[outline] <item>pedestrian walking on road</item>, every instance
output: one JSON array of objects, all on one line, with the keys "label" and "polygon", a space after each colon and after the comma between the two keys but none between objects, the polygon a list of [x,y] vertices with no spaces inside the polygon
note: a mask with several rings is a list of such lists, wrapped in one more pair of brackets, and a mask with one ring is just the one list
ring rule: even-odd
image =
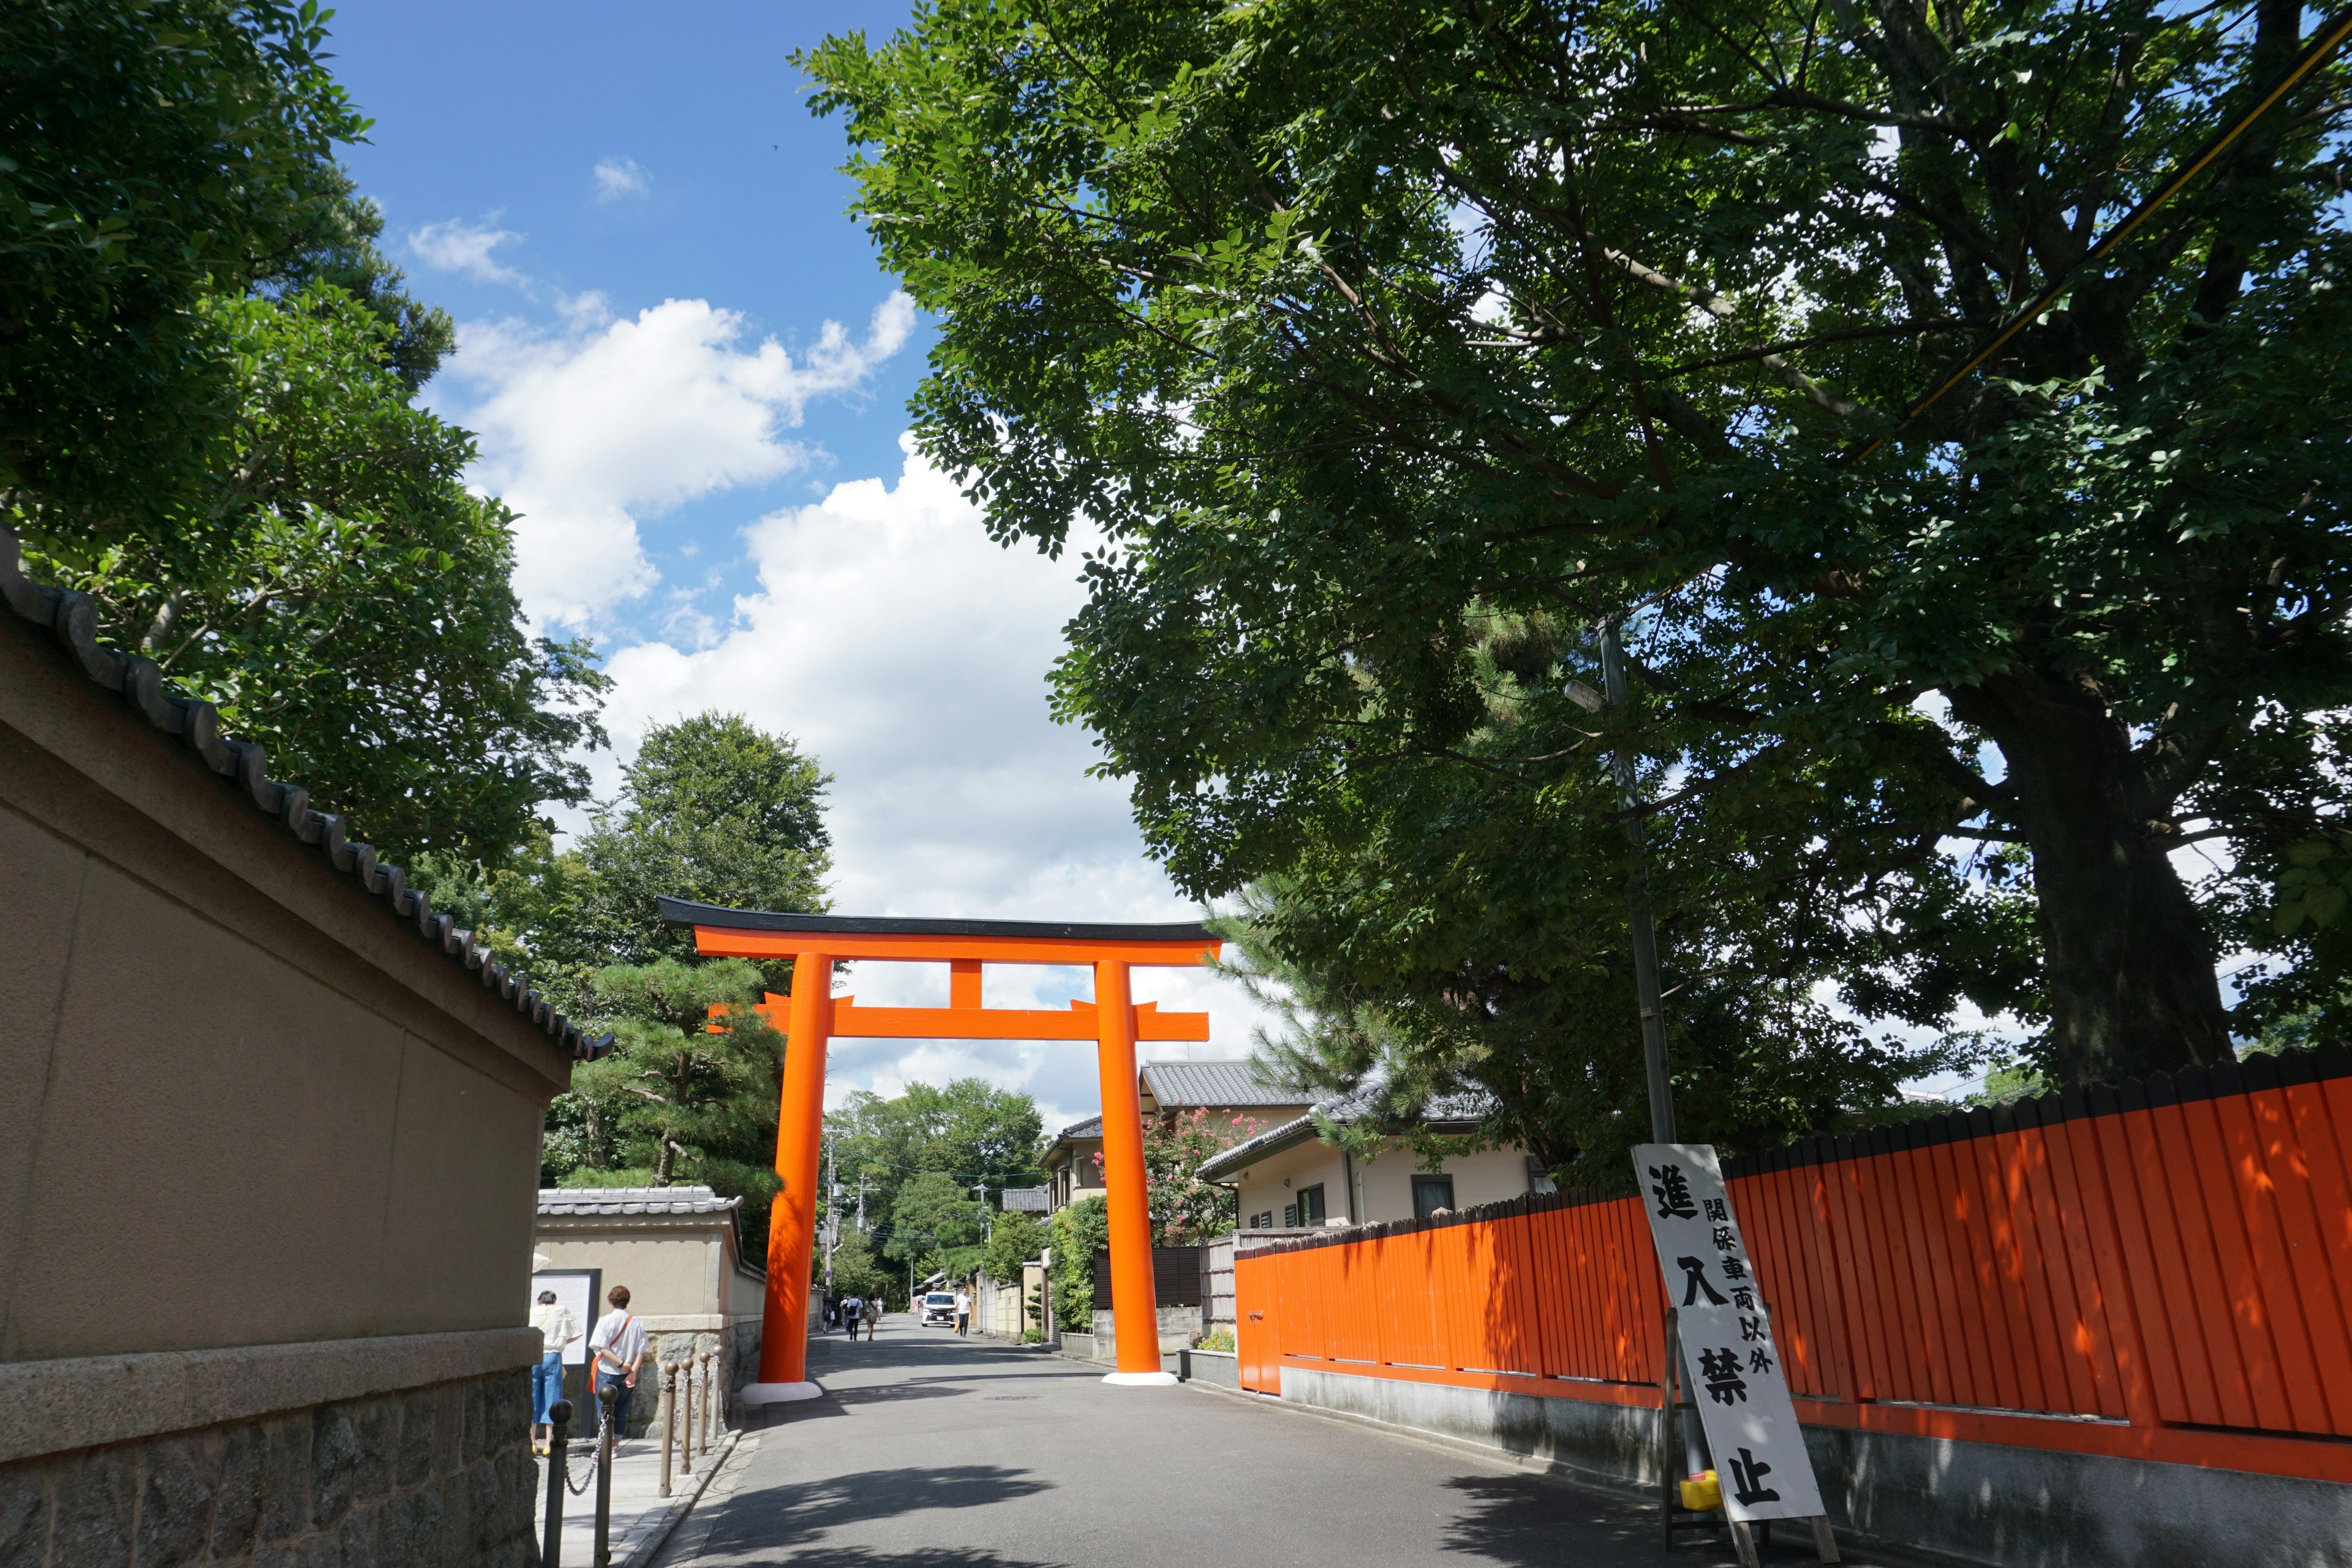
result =
[{"label": "pedestrian walking on road", "polygon": [[864,1301],[860,1297],[853,1294],[843,1300],[840,1312],[840,1325],[854,1342],[863,1316]]},{"label": "pedestrian walking on road", "polygon": [[613,1310],[601,1319],[589,1341],[594,1374],[592,1390],[602,1410],[602,1392],[609,1386],[619,1390],[613,1406],[613,1426],[615,1441],[627,1435],[630,1401],[648,1342],[646,1331],[627,1310],[632,1296],[626,1286],[615,1286],[608,1292],[607,1300]]},{"label": "pedestrian walking on road", "polygon": [[560,1304],[555,1291],[544,1289],[539,1295],[530,1323],[541,1333],[542,1357],[532,1368],[533,1422],[532,1445],[534,1453],[544,1455],[551,1439],[550,1407],[562,1396],[562,1352],[582,1334],[573,1313]]},{"label": "pedestrian walking on road", "polygon": [[956,1318],[956,1331],[960,1336],[968,1334],[971,1312],[971,1298],[966,1289],[959,1285],[954,1299],[954,1307]]},{"label": "pedestrian walking on road", "polygon": [[864,1314],[867,1342],[872,1342],[884,1310],[884,1301],[878,1297],[866,1300]]}]

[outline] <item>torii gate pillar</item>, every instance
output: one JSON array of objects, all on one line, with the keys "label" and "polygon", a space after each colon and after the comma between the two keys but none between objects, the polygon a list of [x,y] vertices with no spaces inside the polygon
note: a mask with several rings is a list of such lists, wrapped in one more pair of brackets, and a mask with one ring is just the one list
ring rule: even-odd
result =
[{"label": "torii gate pillar", "polygon": [[1174,1384],[1177,1380],[1162,1369],[1148,1203],[1148,1178],[1144,1160],[1129,965],[1106,960],[1096,964],[1096,994],[1108,1233],[1108,1252],[1111,1274],[1117,1370],[1105,1380],[1113,1384]]},{"label": "torii gate pillar", "polygon": [[807,1378],[808,1296],[818,1215],[823,1093],[831,1028],[831,957],[812,950],[794,954],[775,1168],[782,1185],[771,1208],[759,1377],[742,1392],[747,1405],[814,1398],[822,1389]]},{"label": "torii gate pillar", "polygon": [[[770,1000],[762,1012],[786,1014],[787,1051],[782,1085],[776,1171],[783,1185],[772,1208],[759,1378],[741,1391],[747,1405],[810,1398],[823,1391],[807,1378],[808,1299],[818,1221],[823,1094],[827,1050],[833,1037],[1095,1039],[1098,1058],[1117,1368],[1107,1384],[1159,1386],[1177,1381],[1161,1368],[1141,1117],[1136,1087],[1138,1040],[1207,1040],[1207,1016],[1166,1014],[1133,1002],[1130,970],[1138,964],[1191,967],[1214,956],[1220,942],[1197,924],[1136,926],[846,918],[723,910],[666,898],[659,901],[666,922],[693,926],[699,952],[793,961],[792,995]],[[951,1005],[946,1008],[859,1007],[852,997],[831,997],[832,965],[842,959],[950,963]],[[1073,1002],[1068,1011],[989,1009],[981,1006],[980,968],[984,962],[1090,965],[1097,993],[1091,1004]]]}]

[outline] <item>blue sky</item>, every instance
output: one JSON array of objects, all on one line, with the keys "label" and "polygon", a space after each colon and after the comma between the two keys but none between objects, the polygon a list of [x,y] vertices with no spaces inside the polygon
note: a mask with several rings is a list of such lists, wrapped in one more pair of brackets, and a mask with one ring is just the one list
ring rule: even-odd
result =
[{"label": "blue sky", "polygon": [[[709,5],[662,13],[609,5],[361,0],[335,16],[336,71],[376,126],[348,162],[387,217],[385,247],[460,325],[460,347],[425,399],[482,439],[475,480],[520,510],[518,585],[540,626],[594,636],[617,682],[607,717],[624,755],[646,724],[717,706],[798,736],[834,771],[835,901],[840,912],[1122,920],[1183,919],[1195,912],[1142,856],[1119,785],[1086,777],[1090,742],[1049,721],[1045,679],[1078,595],[1071,564],[993,547],[952,484],[908,456],[902,432],[929,336],[850,217],[840,123],[814,119],[789,54],[838,30],[887,34],[899,7]],[[834,1052],[833,1092],[973,1073],[1035,1093],[1053,1126],[1097,1108],[1090,1052],[1066,1045],[843,1042]],[[1206,975],[1142,971],[1138,997],[1212,1012],[1213,1057],[1246,1055],[1256,1017],[1233,985]],[[857,973],[848,987],[867,1002],[945,1000],[944,972],[887,967]],[[1083,973],[1009,971],[991,982],[991,1005],[1058,1004],[1088,989]]]},{"label": "blue sky", "polygon": [[[350,150],[349,163],[386,213],[391,247],[420,291],[467,322],[517,319],[546,328],[562,322],[564,300],[600,296],[622,317],[674,300],[701,300],[740,315],[750,344],[770,336],[797,354],[830,320],[861,330],[893,287],[862,229],[845,215],[853,184],[838,171],[847,150],[838,121],[811,115],[805,79],[787,57],[835,30],[885,36],[905,16],[903,6],[710,5],[664,16],[620,6],[366,0],[339,8],[333,26],[338,75],[376,124],[368,144]],[[684,502],[645,541],[655,565],[699,582],[717,565],[724,590],[749,581],[733,538],[749,509],[819,497],[832,480],[895,471],[900,409],[918,381],[928,334],[920,331],[852,393],[811,400],[793,436],[812,451],[789,475]],[[513,237],[493,246],[479,274],[424,264],[403,237],[434,227]],[[617,606],[597,630],[656,629],[657,603]],[[436,386],[434,401],[462,418],[465,401]]]}]

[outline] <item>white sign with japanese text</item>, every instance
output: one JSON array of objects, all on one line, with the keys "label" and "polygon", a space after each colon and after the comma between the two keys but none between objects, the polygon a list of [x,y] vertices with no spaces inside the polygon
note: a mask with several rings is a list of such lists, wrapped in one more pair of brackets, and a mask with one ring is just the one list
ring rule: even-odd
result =
[{"label": "white sign with japanese text", "polygon": [[1769,1313],[1729,1201],[1715,1149],[1708,1145],[1640,1144],[1633,1152],[1670,1304],[1676,1308],[1685,1372],[1716,1464],[1727,1515],[1735,1521],[1820,1516],[1824,1510],[1786,1382]]}]

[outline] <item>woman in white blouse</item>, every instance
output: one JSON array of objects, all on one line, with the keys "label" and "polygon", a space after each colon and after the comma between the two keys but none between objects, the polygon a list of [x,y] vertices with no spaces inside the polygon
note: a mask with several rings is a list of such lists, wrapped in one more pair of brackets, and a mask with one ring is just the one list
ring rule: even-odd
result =
[{"label": "woman in white blouse", "polygon": [[542,1289],[531,1316],[530,1325],[541,1332],[543,1355],[532,1370],[534,1423],[531,1444],[536,1454],[547,1454],[551,1437],[550,1406],[562,1396],[562,1352],[581,1332],[574,1315],[560,1304],[553,1289]]}]

